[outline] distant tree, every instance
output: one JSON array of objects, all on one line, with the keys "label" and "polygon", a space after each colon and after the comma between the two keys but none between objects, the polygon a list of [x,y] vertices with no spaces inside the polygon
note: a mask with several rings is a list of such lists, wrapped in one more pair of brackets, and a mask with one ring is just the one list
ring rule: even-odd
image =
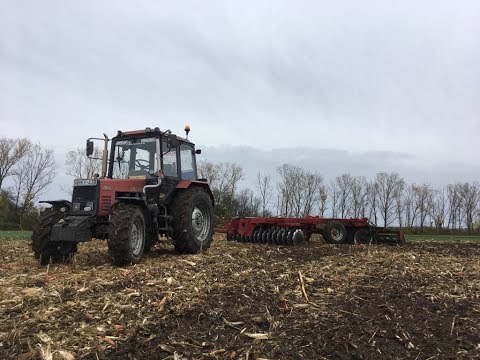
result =
[{"label": "distant tree", "polygon": [[279,209],[278,213],[282,216],[292,216],[294,212],[295,202],[295,191],[297,191],[298,174],[303,171],[301,168],[286,163],[276,169],[279,176],[279,180],[277,182],[277,187],[279,199]]},{"label": "distant tree", "polygon": [[445,220],[446,212],[446,197],[444,189],[438,189],[434,191],[432,197],[432,205],[430,209],[431,212],[430,215],[434,223],[436,228],[442,228],[444,224]]},{"label": "distant tree", "polygon": [[416,207],[418,208],[419,220],[419,226],[422,231],[425,225],[427,217],[431,213],[431,209],[433,200],[433,188],[428,184],[423,184],[418,186],[414,186],[414,188]]},{"label": "distant tree", "polygon": [[462,183],[456,183],[454,184],[447,184],[447,191],[448,217],[447,227],[453,229],[460,229],[462,225],[464,214],[462,210]]},{"label": "distant tree", "polygon": [[300,167],[289,164],[284,164],[276,169],[279,176],[277,183],[278,197],[278,205],[279,211],[276,212],[282,216],[288,216],[297,217],[306,216],[312,213],[318,201],[318,193],[323,183],[323,179],[320,174],[310,172]]},{"label": "distant tree", "polygon": [[351,213],[351,209],[350,207],[351,203],[353,182],[353,177],[348,173],[340,175],[335,178],[335,183],[338,190],[338,212],[340,217],[344,218],[348,217]]},{"label": "distant tree", "polygon": [[262,216],[266,216],[268,206],[271,200],[273,193],[271,185],[271,174],[262,174],[261,172],[257,172],[256,187],[260,195],[262,212]]},{"label": "distant tree", "polygon": [[368,205],[368,215],[367,217],[376,224],[378,224],[378,220],[379,198],[379,185],[376,181],[372,181],[367,183],[366,197]]},{"label": "distant tree", "polygon": [[244,189],[237,194],[234,199],[233,204],[233,216],[242,217],[256,217],[260,215],[261,202],[260,198],[254,196],[253,192],[249,189]]},{"label": "distant tree", "polygon": [[335,180],[330,180],[328,191],[330,195],[330,201],[331,217],[333,218],[337,218],[338,216],[338,209],[339,195],[340,191]]},{"label": "distant tree", "polygon": [[382,218],[384,223],[384,228],[390,225],[396,220],[395,203],[395,199],[398,193],[402,191],[405,185],[405,182],[403,178],[401,178],[399,174],[394,172],[390,173],[381,172],[377,174],[375,182],[378,189],[378,201],[380,214]]},{"label": "distant tree", "polygon": [[465,225],[469,233],[470,234],[474,227],[474,223],[475,223],[478,212],[480,197],[480,185],[477,181],[471,184],[469,183],[464,183],[461,188],[462,202],[465,221]]},{"label": "distant tree", "polygon": [[368,184],[364,176],[359,176],[351,178],[351,207],[350,205],[352,216],[358,218],[362,217],[366,217],[367,207],[367,192]]},{"label": "distant tree", "polygon": [[81,148],[77,148],[68,152],[67,151],[65,163],[66,174],[72,176],[77,179],[78,178],[91,178],[96,173],[100,174],[102,165],[101,160],[97,160],[102,158],[102,152],[97,148],[95,148],[91,158],[86,156],[85,149]]},{"label": "distant tree", "polygon": [[45,148],[38,144],[31,146],[28,152],[18,163],[13,174],[14,184],[14,190],[13,194],[15,207],[20,218],[30,211],[34,208],[34,203],[38,196],[41,195],[52,182],[55,174],[56,167],[54,157],[53,150]]},{"label": "distant tree", "polygon": [[6,177],[11,176],[13,171],[15,167],[18,163],[29,151],[32,145],[32,144],[29,140],[25,138],[17,139],[8,138],[4,137],[0,137],[0,191]]},{"label": "distant tree", "polygon": [[305,172],[303,179],[302,184],[304,196],[303,195],[304,202],[303,207],[303,211],[302,215],[307,216],[312,214],[313,210],[319,199],[317,195],[323,188],[323,177],[317,173]]},{"label": "distant tree", "polygon": [[319,189],[319,213],[322,218],[323,216],[324,218],[327,207],[328,194],[327,193],[326,187],[322,185]]},{"label": "distant tree", "polygon": [[243,179],[244,175],[242,167],[239,164],[226,162],[214,163],[207,161],[201,161],[198,165],[198,169],[199,177],[204,178],[208,180],[216,202],[215,210],[215,214],[218,222],[222,219],[233,217],[235,195],[238,188],[239,181]]}]

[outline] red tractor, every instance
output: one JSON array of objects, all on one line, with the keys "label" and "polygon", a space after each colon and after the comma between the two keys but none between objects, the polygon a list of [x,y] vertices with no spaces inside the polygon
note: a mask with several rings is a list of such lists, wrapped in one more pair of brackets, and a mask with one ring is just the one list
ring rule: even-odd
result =
[{"label": "red tractor", "polygon": [[[74,180],[72,200],[41,201],[53,205],[41,213],[34,228],[32,236],[32,245],[35,256],[42,265],[69,260],[77,250],[77,243],[90,240],[94,238],[107,240],[109,253],[115,265],[125,265],[139,262],[144,254],[158,241],[159,235],[171,238],[178,253],[196,253],[211,246],[213,231],[213,213],[214,199],[208,183],[206,179],[197,179],[196,154],[202,153],[188,140],[189,126],[185,127],[187,138],[182,138],[172,134],[170,130],[162,131],[157,127],[143,130],[123,132],[119,131],[110,141],[107,136],[103,139],[91,138],[87,140],[86,154],[90,157],[93,153],[94,147],[93,140],[104,140],[102,164],[102,175],[91,178]],[[108,158],[108,145],[111,140],[111,151]]]}]

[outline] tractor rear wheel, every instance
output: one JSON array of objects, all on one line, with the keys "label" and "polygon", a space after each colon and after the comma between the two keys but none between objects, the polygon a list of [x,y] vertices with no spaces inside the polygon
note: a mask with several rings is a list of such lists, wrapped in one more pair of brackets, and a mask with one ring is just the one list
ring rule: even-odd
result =
[{"label": "tractor rear wheel", "polygon": [[194,186],[177,194],[172,207],[173,223],[173,237],[175,245],[175,250],[179,253],[193,254],[209,248],[212,240],[213,232],[213,207],[211,199],[208,193],[202,187]]},{"label": "tractor rear wheel", "polygon": [[110,218],[110,224],[108,244],[108,251],[114,265],[119,266],[138,263],[141,259],[145,250],[146,240],[145,222],[143,213],[139,207],[134,205],[119,203],[112,211]]},{"label": "tractor rear wheel", "polygon": [[50,263],[58,263],[67,261],[71,259],[77,250],[77,242],[72,242],[56,241],[54,242],[50,241],[53,226],[59,222],[63,218],[64,214],[59,209],[52,207],[53,208],[48,208],[41,212],[33,228],[33,232],[31,237],[34,254],[35,259],[39,259],[41,265],[46,265]]},{"label": "tractor rear wheel", "polygon": [[347,230],[345,226],[340,222],[338,221],[331,221],[327,223],[325,228],[324,235],[325,240],[329,243],[336,244],[341,244],[345,242],[347,237]]}]

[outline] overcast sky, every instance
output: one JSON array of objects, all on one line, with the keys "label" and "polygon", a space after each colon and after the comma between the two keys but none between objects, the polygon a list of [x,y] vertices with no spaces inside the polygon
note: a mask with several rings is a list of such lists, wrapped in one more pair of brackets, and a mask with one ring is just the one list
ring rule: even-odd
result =
[{"label": "overcast sky", "polygon": [[249,171],[272,169],[283,162],[291,162],[332,175],[344,172],[365,176],[382,169],[398,171],[409,180],[439,183],[480,178],[478,155],[480,127],[480,1],[314,1],[0,1],[0,136],[26,137],[55,149],[57,160],[62,166],[65,151],[83,146],[87,137],[155,125],[181,134],[186,123],[192,127],[190,138],[204,149],[203,158],[218,161],[237,161]]}]

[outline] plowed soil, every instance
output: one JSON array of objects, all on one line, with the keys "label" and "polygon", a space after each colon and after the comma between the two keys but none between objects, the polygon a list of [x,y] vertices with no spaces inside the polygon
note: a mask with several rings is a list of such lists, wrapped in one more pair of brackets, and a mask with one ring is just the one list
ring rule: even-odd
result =
[{"label": "plowed soil", "polygon": [[1,241],[0,249],[0,359],[322,359],[424,359],[428,358],[449,359],[480,357],[480,243],[414,242],[401,246],[340,246],[328,245],[315,238],[303,246],[291,247],[227,242],[222,235],[216,235],[210,251],[197,255],[176,255],[168,242],[162,242],[139,264],[122,268],[111,266],[104,241],[96,241],[80,245],[78,253],[71,264],[41,266],[34,260],[28,241]]}]

